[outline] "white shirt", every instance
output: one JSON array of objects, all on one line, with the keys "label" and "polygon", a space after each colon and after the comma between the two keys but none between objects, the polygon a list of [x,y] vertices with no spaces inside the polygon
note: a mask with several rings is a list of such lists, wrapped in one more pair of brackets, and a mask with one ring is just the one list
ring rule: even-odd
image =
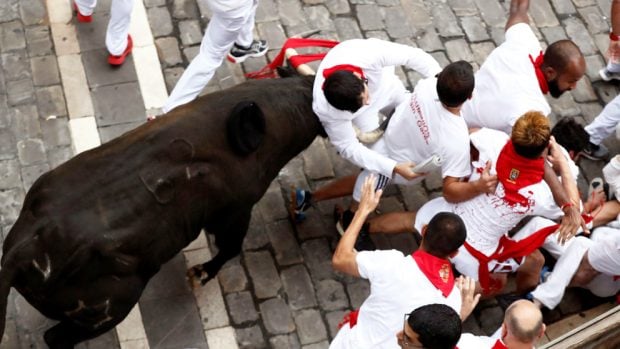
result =
[{"label": "white shirt", "polygon": [[441,168],[443,177],[449,176],[459,178],[469,176],[471,172],[468,129],[463,118],[448,111],[439,100],[436,88],[437,78],[431,77],[418,82],[408,101],[401,103],[392,117],[383,138],[387,151],[388,156],[398,162],[410,162],[419,163],[429,158],[433,155],[439,155],[443,161]]},{"label": "white shirt", "polygon": [[[370,131],[380,125],[377,116],[380,110],[387,107],[395,108],[405,97],[406,91],[402,83],[394,73],[394,66],[404,65],[417,71],[425,77],[434,75],[442,69],[432,56],[419,49],[404,45],[376,39],[355,39],[342,42],[330,50],[318,67],[313,89],[313,110],[318,116],[333,145],[344,158],[363,168],[391,177],[396,161],[369,149],[358,141],[352,123],[365,132]],[[327,102],[322,88],[324,83],[323,70],[342,64],[354,65],[362,69],[368,81],[370,105],[364,106],[354,113],[336,109]]]},{"label": "white shirt", "polygon": [[404,255],[399,251],[395,250],[381,251],[365,251],[358,253],[356,259],[361,277],[366,278],[370,281],[371,288],[369,296],[360,307],[356,325],[352,329],[347,325],[342,327],[330,345],[330,349],[361,349],[365,348],[398,349],[396,334],[403,329],[404,315],[423,305],[435,303],[445,304],[453,308],[456,312],[460,314],[461,300],[460,292],[455,285],[447,298],[433,285],[418,267],[411,255]]},{"label": "white shirt", "polygon": [[505,35],[506,41],[491,52],[475,76],[476,83],[471,100],[465,102],[462,108],[462,114],[469,127],[486,127],[510,133],[516,119],[528,111],[537,110],[548,116],[551,109],[540,88],[533,65],[530,60],[529,55],[535,60],[541,51],[540,43],[527,23],[518,23],[507,29]]},{"label": "white shirt", "polygon": [[493,347],[498,339],[492,337],[484,336],[477,336],[470,333],[463,333],[460,338],[457,344],[457,349],[489,349]]}]

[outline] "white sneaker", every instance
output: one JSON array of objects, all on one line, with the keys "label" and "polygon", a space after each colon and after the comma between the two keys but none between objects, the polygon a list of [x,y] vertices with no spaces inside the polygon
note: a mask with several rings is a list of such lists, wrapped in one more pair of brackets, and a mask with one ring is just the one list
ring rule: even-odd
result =
[{"label": "white sneaker", "polygon": [[610,194],[615,194],[616,200],[620,200],[620,154],[612,158],[610,162],[603,168],[603,175],[606,181],[609,185]]},{"label": "white sneaker", "polygon": [[606,69],[608,68],[604,68],[599,71],[600,78],[601,77],[604,81],[619,80],[620,80],[620,73],[616,72],[611,72]]}]

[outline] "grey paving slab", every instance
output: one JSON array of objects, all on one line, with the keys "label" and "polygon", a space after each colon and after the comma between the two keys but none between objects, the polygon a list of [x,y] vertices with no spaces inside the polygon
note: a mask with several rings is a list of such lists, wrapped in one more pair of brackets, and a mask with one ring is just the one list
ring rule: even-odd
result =
[{"label": "grey paving slab", "polygon": [[58,65],[56,57],[53,55],[48,55],[46,56],[34,57],[30,59],[30,63],[32,72],[33,82],[35,86],[47,86],[51,85],[60,84],[60,77],[58,69]]},{"label": "grey paving slab", "polygon": [[107,62],[107,58],[109,54],[106,49],[95,49],[82,53],[82,60],[90,89],[106,86],[135,81],[137,81],[132,55],[129,55],[123,65],[119,67],[112,67]]},{"label": "grey paving slab", "polygon": [[71,137],[68,125],[68,119],[65,117],[59,117],[57,118],[52,118],[40,121],[40,125],[42,138],[48,150],[56,147],[71,146]]},{"label": "grey paving slab", "polygon": [[19,18],[19,0],[8,0],[0,3],[0,22],[4,22],[14,20]]},{"label": "grey paving slab", "polygon": [[175,19],[197,19],[199,16],[199,11],[195,1],[187,0],[171,0],[172,6],[172,14]]},{"label": "grey paving slab", "polygon": [[97,123],[99,127],[131,122],[144,121],[145,117],[144,107],[137,103],[132,103],[132,101],[137,101],[141,100],[141,94],[137,82],[132,82],[128,83],[100,87],[92,92],[93,100]]},{"label": "grey paving slab", "polygon": [[0,160],[0,189],[6,189],[17,188],[21,187],[20,167],[18,161],[14,159],[10,159],[6,160]]},{"label": "grey paving slab", "polygon": [[288,335],[282,335],[274,336],[269,339],[270,346],[274,349],[298,349],[302,347],[297,336],[295,333]]},{"label": "grey paving slab", "polygon": [[27,78],[19,80],[6,82],[6,87],[9,105],[16,106],[31,103],[35,101],[35,94],[33,82],[30,78]]},{"label": "grey paving slab", "polygon": [[259,316],[250,292],[245,291],[243,292],[227,294],[225,297],[231,318],[234,324],[241,325],[258,320]]},{"label": "grey paving slab", "polygon": [[106,13],[98,12],[98,10],[106,7],[99,3],[92,17],[92,22],[88,23],[82,23],[77,21],[74,16],[72,20],[75,25],[76,30],[81,52],[103,49],[105,48],[105,38],[107,27],[109,20],[109,15]]},{"label": "grey paving slab", "polygon": [[26,190],[30,188],[35,181],[43,174],[50,170],[50,166],[46,163],[39,163],[41,164],[36,164],[29,166],[23,166],[21,169],[21,175],[23,186]]},{"label": "grey paving slab", "polygon": [[325,311],[331,311],[344,309],[349,307],[349,302],[342,283],[335,280],[328,279],[319,281],[316,285],[317,289],[316,294],[321,308]]},{"label": "grey paving slab", "polygon": [[151,23],[157,23],[157,25],[151,27],[152,33],[154,37],[158,37],[165,36],[172,34],[173,30],[172,18],[170,13],[167,7],[163,6],[161,7],[152,7],[147,10],[147,15]]},{"label": "grey paving slab", "polygon": [[174,37],[163,37],[155,40],[155,44],[157,48],[160,61],[165,67],[174,66],[178,64],[182,63],[181,53],[180,53],[178,40]]},{"label": "grey paving slab", "polygon": [[311,307],[315,307],[317,304],[317,297],[315,296],[314,287],[305,266],[298,264],[286,269],[281,272],[281,278],[285,293],[286,293],[289,306],[292,310],[298,310]]},{"label": "grey paving slab", "polygon": [[255,325],[250,327],[244,328],[239,328],[235,329],[235,335],[240,349],[248,349],[267,348],[267,344],[265,340],[265,336],[260,326]]},{"label": "grey paving slab", "polygon": [[303,262],[301,251],[295,237],[293,230],[289,221],[287,220],[281,220],[267,225],[266,230],[275,253],[275,258],[279,266],[287,266],[289,265]]},{"label": "grey paving slab", "polygon": [[200,43],[203,37],[200,22],[197,20],[184,20],[179,22],[180,38],[183,45],[188,46],[195,45]]},{"label": "grey paving slab", "polygon": [[14,136],[9,130],[5,129],[0,129],[0,160],[12,159],[17,157],[17,149]]},{"label": "grey paving slab", "polygon": [[268,333],[276,335],[279,334],[285,334],[293,332],[296,327],[290,310],[286,303],[280,298],[271,298],[263,302],[259,306],[262,319],[263,319],[264,325]]},{"label": "grey paving slab", "polygon": [[43,141],[40,139],[26,139],[17,142],[18,157],[20,161],[21,165],[26,166],[33,165],[39,163],[45,162],[47,160]]},{"label": "grey paving slab", "polygon": [[33,105],[21,105],[23,106],[18,106],[11,109],[10,122],[13,135],[16,140],[22,140],[40,137],[41,131],[40,121],[37,108]]},{"label": "grey paving slab", "polygon": [[242,291],[247,289],[248,284],[248,280],[244,270],[241,265],[232,265],[232,266],[223,268],[218,274],[218,279],[224,293],[229,293]]},{"label": "grey paving slab", "polygon": [[27,54],[25,49],[21,49],[17,50],[11,51],[1,54],[0,56],[5,79],[10,81],[30,78],[31,74],[29,65],[29,61],[27,58]]},{"label": "grey paving slab", "polygon": [[267,251],[260,251],[258,252],[248,252],[244,254],[246,267],[254,288],[254,295],[260,299],[270,298],[276,296],[282,286],[280,279],[271,254]]},{"label": "grey paving slab", "polygon": [[294,318],[300,342],[302,345],[316,343],[327,339],[327,330],[319,312],[315,309],[306,309],[295,312]]},{"label": "grey paving slab", "polygon": [[62,88],[59,84],[54,86],[40,87],[36,87],[35,91],[37,102],[37,109],[41,118],[46,119],[51,117],[66,116],[67,112],[66,105]]},{"label": "grey paving slab", "polygon": [[26,47],[26,42],[24,32],[24,28],[22,22],[17,20],[9,22],[0,23],[0,52],[7,52],[22,49]]},{"label": "grey paving slab", "polygon": [[[104,143],[117,137],[129,131],[134,129],[147,121],[145,118],[136,118],[135,121],[127,122],[109,125],[102,125],[98,128],[101,142]],[[135,112],[137,113],[137,109]]]}]

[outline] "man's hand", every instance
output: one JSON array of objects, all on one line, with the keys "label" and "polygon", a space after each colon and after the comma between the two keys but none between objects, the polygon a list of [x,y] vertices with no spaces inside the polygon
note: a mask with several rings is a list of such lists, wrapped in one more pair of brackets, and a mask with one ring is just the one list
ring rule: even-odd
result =
[{"label": "man's hand", "polygon": [[462,321],[465,321],[472,312],[478,303],[480,299],[481,295],[480,293],[476,294],[475,292],[476,286],[476,282],[472,278],[465,276],[461,276],[455,280],[455,282],[457,287],[461,292],[462,303],[460,313],[460,317]]},{"label": "man's hand", "polygon": [[562,218],[560,225],[558,229],[558,238],[557,240],[560,245],[563,245],[569,240],[576,235],[580,226],[583,230],[584,234],[590,234],[590,232],[586,225],[585,221],[582,217],[578,208],[572,205],[563,208],[564,215]]},{"label": "man's hand", "polygon": [[482,173],[480,178],[476,182],[476,186],[477,190],[481,193],[494,193],[496,189],[498,182],[497,175],[490,175],[491,165],[492,165],[491,161],[487,161],[484,169]]},{"label": "man's hand", "polygon": [[412,180],[421,176],[426,175],[423,173],[417,173],[412,170],[415,166],[416,164],[412,162],[409,162],[405,163],[398,163],[394,168],[394,173],[399,175],[406,179],[407,180]]},{"label": "man's hand", "polygon": [[547,159],[551,164],[553,169],[558,172],[564,168],[570,170],[568,167],[568,161],[560,149],[559,145],[558,145],[553,136],[551,136],[549,142],[549,151],[547,155]]},{"label": "man's hand", "polygon": [[364,182],[362,186],[361,194],[361,198],[359,203],[358,210],[360,214],[366,216],[375,210],[380,200],[382,194],[382,190],[375,191],[376,181],[376,177],[373,175],[371,175],[366,177]]}]

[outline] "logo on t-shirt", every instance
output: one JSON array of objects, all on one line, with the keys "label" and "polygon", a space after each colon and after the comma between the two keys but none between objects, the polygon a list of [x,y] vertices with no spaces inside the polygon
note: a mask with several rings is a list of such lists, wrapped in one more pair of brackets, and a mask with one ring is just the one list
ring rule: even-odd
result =
[{"label": "logo on t-shirt", "polygon": [[416,123],[421,133],[426,144],[428,145],[429,143],[430,134],[429,127],[422,112],[422,110],[417,100],[415,92],[411,96],[409,105],[412,111],[416,117]]},{"label": "logo on t-shirt", "polygon": [[450,280],[449,279],[451,268],[449,264],[446,264],[442,265],[438,272],[440,277],[444,283],[446,283]]},{"label": "logo on t-shirt", "polygon": [[509,174],[509,176],[508,181],[514,184],[519,176],[520,172],[518,169],[512,168]]}]

